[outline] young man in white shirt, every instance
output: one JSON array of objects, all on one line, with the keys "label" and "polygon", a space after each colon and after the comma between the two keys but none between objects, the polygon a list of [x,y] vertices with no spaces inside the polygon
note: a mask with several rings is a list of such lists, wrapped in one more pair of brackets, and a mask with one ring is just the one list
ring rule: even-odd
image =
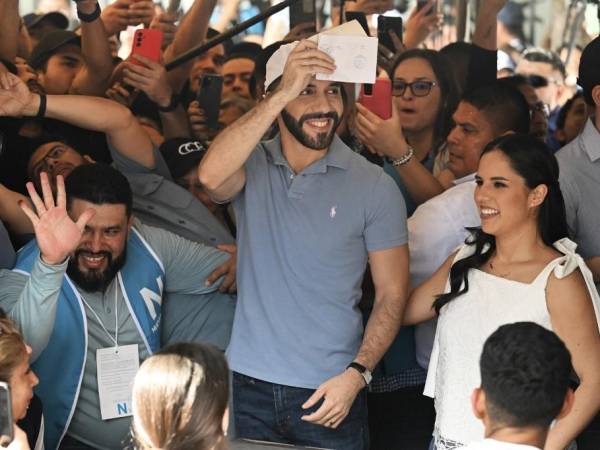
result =
[{"label": "young man in white shirt", "polygon": [[569,379],[571,371],[571,357],[563,342],[552,332],[532,322],[519,322],[499,327],[487,340],[484,346],[480,360],[481,386],[474,390],[471,400],[474,413],[485,425],[485,440],[468,445],[462,450],[536,450],[543,449],[551,425],[554,420],[565,416],[570,412],[573,402],[573,392],[569,387]]}]

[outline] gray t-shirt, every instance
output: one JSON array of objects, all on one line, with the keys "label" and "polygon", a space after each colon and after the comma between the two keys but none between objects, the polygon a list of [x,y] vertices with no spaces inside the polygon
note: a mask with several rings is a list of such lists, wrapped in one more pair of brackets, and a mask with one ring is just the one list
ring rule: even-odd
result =
[{"label": "gray t-shirt", "polygon": [[244,189],[234,200],[238,229],[238,302],[228,354],[231,370],[272,383],[314,389],[330,377],[340,373],[355,356],[361,343],[363,327],[358,305],[361,295],[361,283],[369,253],[407,244],[406,214],[404,201],[393,180],[379,168],[353,152],[336,137],[325,157],[295,175],[282,154],[280,141],[278,137],[271,141],[260,143],[245,164],[246,182]]},{"label": "gray t-shirt", "polygon": [[193,241],[213,246],[220,244],[231,244],[236,243],[231,234],[215,216],[190,192],[173,182],[167,166],[160,152],[154,147],[155,168],[149,169],[128,158],[109,146],[115,167],[126,176],[131,186],[134,195],[133,210],[136,217],[140,219],[143,223],[165,229]]},{"label": "gray t-shirt", "polygon": [[0,268],[10,269],[14,266],[15,260],[15,253],[7,231],[0,220]]},{"label": "gray t-shirt", "polygon": [[593,120],[589,119],[584,129],[580,135],[556,154],[560,169],[560,186],[564,197],[568,223],[572,238],[578,245],[578,252],[586,259],[596,256],[600,256],[600,133],[594,124]]},{"label": "gray t-shirt", "polygon": [[[67,263],[57,266],[48,266],[38,258],[29,277],[20,273],[0,270],[0,304],[20,326],[26,340],[33,349],[33,361],[45,347],[53,328],[58,296]],[[96,352],[98,348],[112,347],[114,344],[91,311],[86,307],[88,330],[88,345],[86,363],[79,398],[67,433],[87,444],[100,449],[121,449],[129,431],[130,417],[101,421],[100,414],[97,381]],[[192,242],[164,230],[143,225],[136,220],[135,227],[149,244],[162,262],[165,270],[165,293],[206,294],[215,290],[219,284],[206,288],[204,281],[213,270],[228,259],[228,255],[213,248]],[[111,336],[115,336],[115,280],[105,291],[89,293],[79,289],[79,291],[101,320]],[[137,344],[142,362],[150,355],[130,314],[120,289],[117,294],[119,333],[118,341],[120,345]]]}]

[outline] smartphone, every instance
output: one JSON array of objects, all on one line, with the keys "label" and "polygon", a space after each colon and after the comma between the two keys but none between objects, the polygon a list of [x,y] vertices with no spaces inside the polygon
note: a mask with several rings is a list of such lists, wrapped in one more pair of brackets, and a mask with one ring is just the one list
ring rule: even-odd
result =
[{"label": "smartphone", "polygon": [[300,24],[306,23],[310,23],[314,24],[316,31],[317,29],[316,11],[315,0],[299,0],[289,5],[289,26],[290,30]]},{"label": "smartphone", "polygon": [[397,35],[401,42],[403,41],[403,21],[402,17],[392,17],[380,15],[378,17],[378,37],[379,43],[383,45],[387,48],[393,52],[395,52],[395,47],[389,33],[391,31]]},{"label": "smartphone", "polygon": [[392,106],[391,102],[392,94],[392,87],[391,80],[384,78],[377,78],[374,85],[367,85],[363,84],[360,92],[359,101],[361,104],[384,120],[391,118],[392,114]]},{"label": "smartphone", "polygon": [[[424,6],[425,7],[429,0],[417,0],[417,10],[421,10]],[[436,11],[437,7],[437,2],[434,2],[434,4],[430,11],[426,14],[428,15],[432,14]]]},{"label": "smartphone", "polygon": [[163,35],[162,31],[155,29],[139,29],[135,31],[131,53],[127,61],[134,64],[143,65],[143,63],[131,57],[134,55],[140,55],[150,59],[155,62],[160,62],[161,50]]},{"label": "smartphone", "polygon": [[223,78],[221,75],[211,74],[206,74],[202,77],[197,97],[200,108],[204,109],[206,120],[205,124],[209,128],[214,129],[218,129],[218,122],[221,97],[223,82]]},{"label": "smartphone", "polygon": [[5,446],[12,442],[14,437],[13,432],[12,403],[11,401],[10,388],[6,382],[0,382],[0,445]]},{"label": "smartphone", "polygon": [[367,36],[370,36],[370,33],[369,28],[365,14],[363,12],[347,11],[349,12],[345,12],[346,22],[350,22],[352,20],[357,20],[364,30]]}]

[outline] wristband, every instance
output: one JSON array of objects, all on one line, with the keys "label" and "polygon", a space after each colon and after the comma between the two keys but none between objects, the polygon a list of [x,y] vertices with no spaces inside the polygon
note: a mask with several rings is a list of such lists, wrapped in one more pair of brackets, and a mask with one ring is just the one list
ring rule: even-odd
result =
[{"label": "wristband", "polygon": [[40,98],[40,102],[38,111],[35,117],[35,118],[39,119],[44,118],[46,110],[47,100],[47,98],[45,94],[39,94]]},{"label": "wristband", "polygon": [[175,110],[179,104],[180,100],[178,95],[174,93],[173,93],[171,97],[170,101],[168,105],[163,107],[159,105],[157,105],[158,110],[161,112],[166,113],[171,112]]},{"label": "wristband", "polygon": [[401,157],[397,159],[391,159],[386,156],[385,158],[388,163],[395,167],[403,165],[410,161],[414,154],[414,152],[413,148],[409,146],[407,152]]},{"label": "wristband", "polygon": [[98,18],[99,18],[101,14],[101,10],[100,6],[97,2],[96,4],[96,8],[93,12],[89,14],[83,13],[77,9],[77,16],[81,22],[85,22],[87,23],[92,22]]}]

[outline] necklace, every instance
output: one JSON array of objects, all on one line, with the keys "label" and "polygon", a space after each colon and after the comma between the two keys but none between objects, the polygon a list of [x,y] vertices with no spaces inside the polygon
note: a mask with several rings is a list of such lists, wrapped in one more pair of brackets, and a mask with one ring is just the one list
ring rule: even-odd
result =
[{"label": "necklace", "polygon": [[497,270],[494,266],[491,260],[490,260],[488,264],[490,269],[494,274],[495,275],[502,278],[506,278],[511,274],[511,270],[505,273],[497,273]]}]

